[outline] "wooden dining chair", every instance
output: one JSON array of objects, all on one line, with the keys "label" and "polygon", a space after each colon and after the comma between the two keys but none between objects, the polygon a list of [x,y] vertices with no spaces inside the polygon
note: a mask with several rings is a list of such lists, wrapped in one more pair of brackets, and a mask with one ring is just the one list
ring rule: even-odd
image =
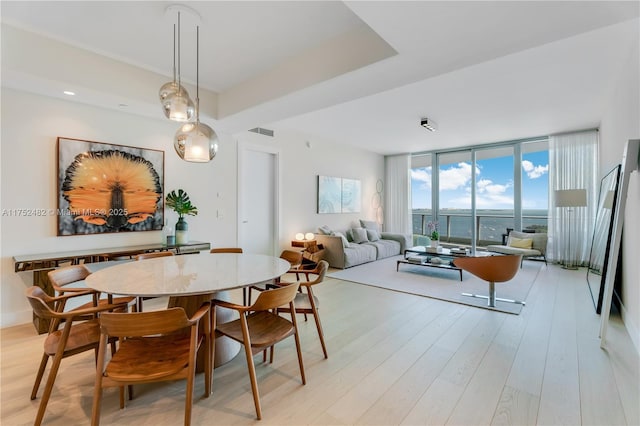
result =
[{"label": "wooden dining chair", "polygon": [[[137,261],[162,257],[167,257],[174,256],[174,253],[170,251],[161,251],[157,252],[142,253],[137,255],[133,258]],[[146,300],[152,299],[155,297],[144,297],[140,296],[136,298],[137,302],[136,303],[138,312],[143,312],[143,301]]]},{"label": "wooden dining chair", "polygon": [[242,248],[229,247],[225,248],[212,248],[209,252],[213,254],[220,253],[235,253],[239,254],[243,253],[243,249]]},{"label": "wooden dining chair", "polygon": [[101,298],[100,292],[94,290],[87,287],[83,282],[90,273],[83,265],[70,265],[51,270],[47,274],[50,282],[57,296],[61,296],[67,294],[72,294],[87,293],[84,295],[90,295],[92,300],[77,307],[74,309],[82,309],[108,303],[118,306],[116,310],[126,311],[131,303],[135,301],[135,298],[126,296],[113,298],[109,300],[106,298]]},{"label": "wooden dining chair", "polygon": [[[31,400],[35,399],[49,359],[54,358],[46,381],[45,387],[34,424],[41,425],[46,409],[62,359],[74,355],[90,350],[97,350],[100,336],[99,325],[96,315],[119,307],[121,306],[102,303],[97,306],[90,306],[83,308],[78,308],[68,311],[64,311],[65,304],[70,299],[81,296],[89,296],[93,294],[89,288],[86,292],[76,291],[59,296],[49,296],[39,287],[33,286],[25,290],[25,294],[35,314],[42,318],[50,320],[49,332],[44,342],[44,350],[31,395]],[[64,328],[59,329],[62,323]]]},{"label": "wooden dining chair", "polygon": [[[260,292],[255,302],[249,306],[235,304],[217,299],[213,301],[214,311],[211,316],[212,320],[212,328],[215,332],[228,337],[244,345],[256,413],[258,421],[262,418],[260,401],[253,355],[264,350],[289,337],[294,335],[302,383],[306,384],[302,354],[297,325],[296,316],[291,314],[291,321],[273,312],[279,306],[288,305],[291,311],[295,311],[294,300],[299,287],[298,283]],[[216,311],[219,307],[238,311],[239,319],[229,322],[216,325]]]},{"label": "wooden dining chair", "polygon": [[[299,279],[300,268],[303,260],[303,256],[301,251],[287,250],[283,250],[280,255],[280,258],[290,263],[290,267],[287,273],[296,273],[296,279]],[[248,297],[246,301],[243,297],[243,304],[246,305],[251,303],[252,297],[252,290],[256,290],[261,291],[265,290],[270,284],[274,284],[280,282],[280,277],[278,277],[265,283],[261,283],[248,287]]]},{"label": "wooden dining chair", "polygon": [[496,291],[495,284],[509,281],[515,276],[519,269],[520,264],[522,260],[522,255],[505,255],[474,257],[458,257],[453,260],[454,265],[488,282],[489,284],[489,295],[481,295],[469,293],[462,293],[462,295],[472,297],[487,299],[489,307],[495,307],[496,301],[500,301],[525,305],[524,301],[500,298],[496,297]]},{"label": "wooden dining chair", "polygon": [[[164,310],[134,313],[105,313],[100,319],[100,337],[92,413],[92,425],[99,426],[102,395],[102,388],[120,387],[120,409],[124,408],[124,387],[138,384],[186,379],[186,388],[184,425],[190,425],[192,408],[197,351],[203,344],[205,349],[205,368],[204,372],[205,388],[204,397],[209,397],[211,390],[211,377],[212,371],[211,358],[210,303],[207,302],[189,319],[184,310],[178,307]],[[106,356],[107,342],[110,337],[119,337],[119,348],[107,363]],[[199,322],[204,323],[204,332],[199,332]]]},{"label": "wooden dining chair", "polygon": [[[308,314],[313,315],[325,359],[329,357],[326,347],[322,326],[318,312],[319,300],[313,293],[312,287],[323,282],[329,266],[327,261],[321,260],[317,265],[315,269],[306,271],[311,274],[318,275],[314,281],[300,282],[300,287],[303,291],[297,294],[294,301],[296,314],[304,314],[306,319]],[[285,305],[277,308],[277,312],[291,312],[289,305]],[[280,286],[290,284],[280,282]],[[273,356],[271,356],[271,361],[273,360]]]}]

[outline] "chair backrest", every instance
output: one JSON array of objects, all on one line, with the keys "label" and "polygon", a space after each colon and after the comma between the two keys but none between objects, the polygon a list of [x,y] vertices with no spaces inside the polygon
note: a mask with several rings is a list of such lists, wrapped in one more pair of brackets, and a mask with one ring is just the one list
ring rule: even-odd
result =
[{"label": "chair backrest", "polygon": [[169,308],[171,309],[134,313],[119,313],[105,312],[100,315],[100,324],[101,332],[110,336],[121,337],[138,337],[149,336],[159,334],[169,334],[190,326],[191,324],[184,310],[179,307]]},{"label": "chair backrest", "polygon": [[71,283],[83,280],[91,273],[82,265],[73,265],[62,267],[52,270],[47,273],[49,280],[56,291],[63,291],[62,287]]},{"label": "chair backrest", "polygon": [[281,252],[280,258],[285,260],[289,262],[292,266],[301,265],[303,256],[301,251],[287,250],[285,250]]},{"label": "chair backrest", "polygon": [[261,291],[254,304],[250,307],[249,311],[262,311],[274,309],[290,303],[296,296],[300,283],[296,282],[285,286],[267,290]]},{"label": "chair backrest", "polygon": [[170,251],[162,251],[158,252],[142,253],[135,256],[135,260],[142,260],[161,257],[165,257],[174,256],[174,253]]},{"label": "chair backrest", "polygon": [[212,248],[209,253],[235,253],[240,254],[244,253],[242,248],[228,247],[226,248]]},{"label": "chair backrest", "polygon": [[47,319],[54,318],[59,318],[59,314],[50,306],[53,304],[53,298],[46,294],[40,287],[33,286],[25,289],[25,294],[35,314],[39,317]]},{"label": "chair backrest", "polygon": [[312,285],[320,283],[324,280],[327,271],[329,266],[328,262],[322,259],[313,270],[309,270],[308,272],[313,274],[317,274],[317,278],[315,280],[305,283],[300,283],[303,285]]},{"label": "chair backrest", "polygon": [[[548,238],[547,237],[547,233],[539,233],[511,231],[508,236],[523,239],[532,239],[532,249],[538,250],[545,256]],[[509,242],[506,243],[509,244]]]},{"label": "chair backrest", "polygon": [[522,259],[522,255],[505,255],[474,257],[460,257],[453,260],[454,265],[473,274],[482,279],[491,282],[503,282],[508,281],[514,277],[519,269],[520,263]]}]

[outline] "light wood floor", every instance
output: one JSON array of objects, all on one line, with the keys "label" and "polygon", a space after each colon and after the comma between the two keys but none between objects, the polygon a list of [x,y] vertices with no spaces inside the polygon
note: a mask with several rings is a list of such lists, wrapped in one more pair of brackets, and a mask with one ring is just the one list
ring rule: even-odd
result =
[{"label": "light wood floor", "polygon": [[[301,386],[292,338],[277,347],[274,364],[262,364],[260,355],[256,357],[264,424],[414,424],[440,424],[471,425],[503,424],[640,425],[639,358],[618,318],[612,320],[606,352],[600,349],[598,336],[599,318],[593,309],[583,271],[567,271],[554,266],[544,267],[529,295],[521,315],[516,316],[329,279],[317,288],[330,359],[323,358],[313,321],[302,322],[301,334],[308,385]],[[1,330],[1,425],[32,424],[39,400],[30,401],[29,395],[41,353],[43,336],[37,336],[30,324]],[[214,371],[213,396],[202,399],[202,375],[197,376],[193,424],[256,424],[245,360],[243,354]],[[137,387],[136,398],[119,411],[117,390],[108,388],[103,397],[102,424],[182,425],[184,400],[184,382]],[[93,388],[93,353],[64,359],[45,418],[45,424],[70,426],[89,423]]]}]

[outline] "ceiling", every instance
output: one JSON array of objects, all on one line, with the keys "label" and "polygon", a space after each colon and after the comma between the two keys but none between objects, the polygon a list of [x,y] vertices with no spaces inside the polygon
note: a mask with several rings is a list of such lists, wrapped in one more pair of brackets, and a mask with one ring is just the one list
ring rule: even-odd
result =
[{"label": "ceiling", "polygon": [[[619,72],[627,62],[632,49],[638,49],[639,1],[508,2],[458,1],[253,2],[181,1],[181,77],[195,93],[195,26],[200,25],[200,71],[201,119],[220,131],[234,133],[258,126],[301,131],[315,142],[328,140],[384,154],[414,152],[521,138],[596,127]],[[126,2],[40,2],[0,2],[2,26],[2,86],[63,98],[61,88],[77,91],[74,101],[118,109],[159,119],[163,118],[156,97],[159,86],[172,78],[173,25],[177,15],[174,3],[154,1]],[[423,116],[437,122],[437,132],[429,132],[418,125]]]}]

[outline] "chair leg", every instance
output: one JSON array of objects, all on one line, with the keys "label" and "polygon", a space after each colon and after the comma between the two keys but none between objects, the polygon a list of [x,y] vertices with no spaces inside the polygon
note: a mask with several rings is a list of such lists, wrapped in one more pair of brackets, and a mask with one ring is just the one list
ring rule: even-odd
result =
[{"label": "chair leg", "polygon": [[309,286],[308,291],[308,298],[313,311],[313,314],[322,348],[325,359],[329,358],[325,343],[324,338],[323,330],[315,302],[311,288]]},{"label": "chair leg", "polygon": [[[212,381],[213,360],[211,355],[212,351],[212,341],[211,343],[212,335],[212,330],[210,329],[211,323],[210,317],[209,317],[205,316],[204,323],[204,329],[205,361],[205,377],[204,379],[205,383],[205,387],[204,398],[209,397],[211,392],[212,386],[211,379]],[[212,313],[212,309],[210,309],[207,315],[210,316]]]},{"label": "chair leg", "polygon": [[58,347],[55,355],[53,358],[51,369],[49,373],[42,398],[38,410],[36,418],[34,422],[34,426],[38,426],[41,425],[46,409],[49,400],[52,392],[54,383],[63,357],[66,345],[71,329],[72,321],[67,321],[64,328],[58,344]]},{"label": "chair leg", "polygon": [[210,330],[210,349],[211,347],[210,354],[210,361],[211,365],[210,372],[211,370],[210,383],[210,388],[209,393],[212,393],[212,389],[214,372],[215,368],[214,367],[215,360],[216,330],[216,306],[214,303],[210,311],[210,321],[211,325]]},{"label": "chair leg", "polygon": [[105,356],[107,340],[106,336],[101,336],[99,347],[99,352],[96,367],[93,402],[92,405],[92,409],[91,426],[98,426],[100,419],[101,402],[102,394],[102,383],[105,361],[106,356]]},{"label": "chair leg", "polygon": [[291,316],[295,331],[294,336],[296,347],[299,365],[301,377],[302,384],[305,385],[306,383],[306,379],[304,369],[302,354],[297,323],[295,310],[293,302],[290,302],[289,306],[290,308]]},{"label": "chair leg", "polygon": [[261,408],[255,368],[251,346],[249,333],[245,315],[242,312],[240,315],[241,325],[243,336],[243,343],[245,350],[250,379],[257,419],[261,421]]},{"label": "chair leg", "polygon": [[32,391],[31,396],[31,400],[35,400],[37,396],[37,392],[46,368],[46,366],[48,362],[49,357],[50,356],[45,353],[43,353],[43,354],[34,385]]}]

